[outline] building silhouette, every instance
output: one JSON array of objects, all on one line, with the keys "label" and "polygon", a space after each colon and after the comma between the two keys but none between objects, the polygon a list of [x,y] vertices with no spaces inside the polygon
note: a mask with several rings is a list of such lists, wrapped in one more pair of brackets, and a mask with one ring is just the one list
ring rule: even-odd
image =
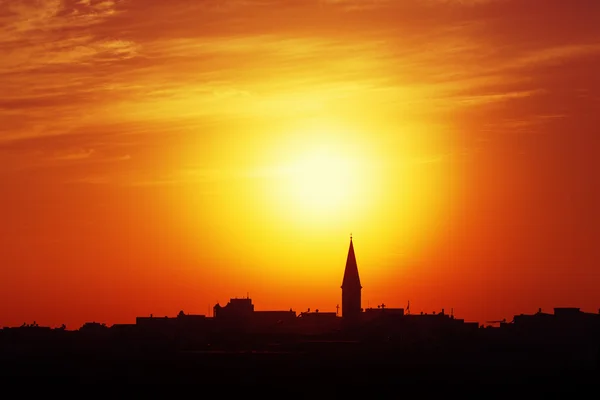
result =
[{"label": "building silhouette", "polygon": [[[0,358],[12,362],[13,369],[20,368],[15,374],[21,376],[35,376],[35,369],[46,375],[54,373],[48,366],[47,359],[59,364],[72,375],[103,378],[105,371],[130,378],[133,371],[147,379],[195,379],[209,371],[205,379],[210,382],[221,379],[221,373],[233,379],[264,373],[297,376],[316,370],[316,377],[322,378],[319,368],[330,367],[347,380],[349,371],[363,371],[365,366],[386,366],[377,371],[402,368],[404,372],[415,370],[418,378],[420,366],[430,366],[444,373],[438,379],[446,377],[446,371],[469,371],[459,378],[477,379],[483,377],[501,382],[508,375],[482,375],[485,369],[507,368],[517,381],[541,376],[548,371],[548,377],[572,367],[597,368],[600,364],[600,313],[588,313],[576,308],[554,308],[553,314],[543,312],[515,315],[512,321],[487,321],[500,326],[486,326],[456,318],[452,312],[410,313],[410,304],[405,308],[388,307],[385,303],[363,309],[361,302],[361,282],[351,236],[342,283],[342,316],[336,312],[280,310],[257,311],[250,297],[230,299],[225,305],[215,304],[212,315],[185,314],[182,310],[174,317],[149,315],[136,318],[135,324],[115,324],[110,327],[98,322],[88,322],[75,331],[38,326],[36,322],[18,327],[0,329]],[[147,360],[152,360],[160,374],[145,375]],[[99,369],[98,360],[111,359],[109,369]],[[382,380],[379,371],[374,378],[378,383]],[[33,360],[42,360],[35,367]],[[79,367],[84,360],[87,368]],[[399,375],[392,375],[395,382]]]},{"label": "building silhouette", "polygon": [[341,287],[342,291],[342,317],[345,321],[354,322],[359,320],[362,312],[361,301],[361,292],[362,288],[359,275],[352,238],[351,235],[348,254]]}]

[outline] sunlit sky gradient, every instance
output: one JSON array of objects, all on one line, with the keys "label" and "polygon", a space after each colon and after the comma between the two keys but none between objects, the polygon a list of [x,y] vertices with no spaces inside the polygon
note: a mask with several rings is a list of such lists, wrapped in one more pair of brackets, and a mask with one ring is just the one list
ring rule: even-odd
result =
[{"label": "sunlit sky gradient", "polygon": [[132,323],[138,315],[175,315],[179,310],[206,315],[214,303],[250,294],[258,309],[333,310],[342,301],[340,288],[349,239],[352,232],[363,288],[363,306],[404,307],[409,299],[413,313],[454,309],[456,316],[482,322],[559,306],[575,306],[595,313],[600,306],[600,187],[600,1],[594,0],[119,0],[0,0],[0,326],[29,323],[76,328],[85,322]]}]

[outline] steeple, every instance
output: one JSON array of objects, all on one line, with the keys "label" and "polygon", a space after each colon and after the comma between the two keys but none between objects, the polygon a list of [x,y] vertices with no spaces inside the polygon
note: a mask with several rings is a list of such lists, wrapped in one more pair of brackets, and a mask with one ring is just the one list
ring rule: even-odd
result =
[{"label": "steeple", "polygon": [[360,281],[356,259],[351,234],[350,239],[350,243],[344,274],[341,289],[347,288],[356,287],[362,288]]},{"label": "steeple", "polygon": [[361,291],[362,287],[360,281],[353,243],[351,234],[350,239],[350,244],[345,269],[341,288],[342,290],[342,317],[346,320],[356,320],[360,315],[362,311],[361,304]]}]

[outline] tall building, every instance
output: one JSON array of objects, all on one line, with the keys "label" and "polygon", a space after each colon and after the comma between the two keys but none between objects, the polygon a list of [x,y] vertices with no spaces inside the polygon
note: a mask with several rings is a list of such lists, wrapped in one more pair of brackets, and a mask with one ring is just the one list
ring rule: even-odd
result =
[{"label": "tall building", "polygon": [[359,318],[362,311],[361,304],[361,291],[362,287],[360,281],[356,259],[352,239],[350,236],[350,244],[341,288],[342,290],[342,317],[346,320],[351,320]]}]

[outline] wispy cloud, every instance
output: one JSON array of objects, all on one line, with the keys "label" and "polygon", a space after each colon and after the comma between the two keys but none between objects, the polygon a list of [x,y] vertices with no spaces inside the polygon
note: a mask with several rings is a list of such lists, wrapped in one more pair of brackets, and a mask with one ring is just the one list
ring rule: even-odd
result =
[{"label": "wispy cloud", "polygon": [[[436,113],[468,113],[471,122],[483,117],[509,121],[536,120],[540,114],[567,115],[574,110],[558,110],[556,90],[567,86],[566,81],[581,78],[569,76],[569,67],[582,59],[598,59],[600,52],[594,13],[600,9],[597,3],[583,0],[572,7],[559,0],[548,0],[542,9],[534,0],[462,1],[458,0],[356,1],[313,0],[304,2],[268,1],[240,1],[168,2],[77,0],[21,0],[0,2],[0,52],[0,76],[3,92],[0,101],[0,142],[47,136],[77,143],[82,133],[112,132],[104,148],[116,153],[123,137],[138,135],[136,142],[158,141],[163,144],[171,137],[149,133],[154,131],[190,132],[208,124],[243,119],[295,118],[322,113],[354,116],[369,108],[371,113],[401,111],[405,118],[436,118]],[[92,161],[105,153],[97,146],[65,146],[58,141],[50,141],[64,160]],[[548,25],[560,27],[560,34],[548,33]],[[345,13],[360,6],[361,13]],[[545,72],[560,65],[563,71]],[[25,141],[30,146],[39,146],[41,142]],[[545,113],[538,109],[542,103],[549,109]],[[85,156],[88,148],[97,152]]]}]

